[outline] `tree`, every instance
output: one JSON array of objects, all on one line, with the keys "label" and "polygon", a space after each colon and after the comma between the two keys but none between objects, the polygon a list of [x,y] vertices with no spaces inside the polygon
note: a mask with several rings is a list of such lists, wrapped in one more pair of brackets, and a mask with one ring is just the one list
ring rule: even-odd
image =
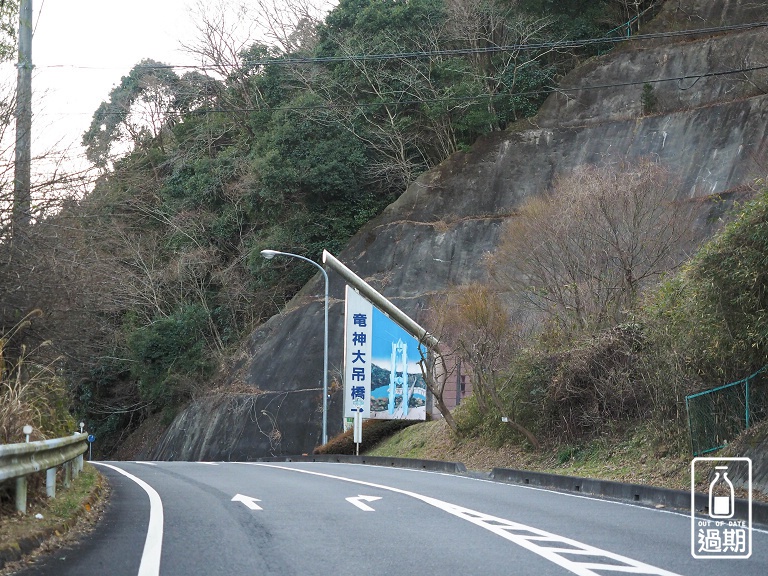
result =
[{"label": "tree", "polygon": [[[504,128],[509,122],[534,113],[556,68],[540,62],[551,51],[527,45],[547,37],[549,19],[525,16],[516,5],[488,0],[415,0],[408,2],[376,2],[368,0],[341,1],[318,29],[316,57],[342,59],[300,73],[299,78],[328,106],[328,111],[319,121],[342,126],[371,149],[370,174],[378,183],[401,190],[425,170],[438,164],[451,154],[472,144],[479,135]],[[453,55],[451,50],[470,51],[468,55]],[[367,58],[362,56],[373,54],[388,56]]]},{"label": "tree", "polygon": [[692,205],[674,198],[675,184],[673,176],[658,162],[643,160],[633,164],[586,166],[556,180],[550,194],[529,199],[506,225],[498,248],[490,261],[492,274],[498,282],[515,290],[534,307],[551,318],[566,331],[600,328],[621,322],[636,305],[641,289],[681,264],[695,236]]},{"label": "tree", "polygon": [[18,16],[19,4],[18,0],[3,0],[0,3],[0,61],[10,61],[16,55],[18,22]]},{"label": "tree", "polygon": [[553,18],[532,16],[520,10],[517,2],[504,2],[497,0],[447,0],[446,5],[447,15],[446,22],[449,38],[459,46],[471,48],[476,51],[468,57],[475,83],[488,94],[487,103],[492,130],[502,129],[506,122],[527,116],[533,111],[526,104],[529,98],[514,98],[515,93],[536,89],[542,82],[553,79],[555,72],[554,67],[541,67],[539,62],[554,49],[531,49],[530,45],[548,38]]},{"label": "tree", "polygon": [[450,377],[455,371],[456,364],[453,352],[447,351],[445,346],[433,347],[429,342],[421,341],[419,347],[420,359],[419,363],[424,381],[427,388],[432,395],[435,405],[453,434],[458,434],[458,427],[454,418],[445,401],[444,394],[446,385]]},{"label": "tree", "polygon": [[163,138],[177,117],[179,111],[176,107],[179,84],[179,78],[171,68],[164,64],[146,58],[135,66],[128,75],[123,77],[120,84],[111,90],[109,100],[102,103],[95,112],[89,130],[83,135],[83,144],[86,149],[86,157],[98,167],[105,168],[119,156],[125,155],[131,149],[147,151],[156,145],[162,151],[164,146]]},{"label": "tree", "polygon": [[649,83],[644,83],[641,95],[641,106],[643,115],[650,115],[657,112],[658,102],[658,98],[655,93],[653,85]]},{"label": "tree", "polygon": [[329,4],[322,0],[256,0],[260,15],[260,23],[267,36],[279,45],[285,54],[311,53],[315,46],[317,29],[329,8]]},{"label": "tree", "polygon": [[[473,382],[473,393],[482,412],[487,413],[493,409],[497,416],[506,418],[508,426],[525,437],[535,449],[541,446],[536,436],[515,417],[515,407],[504,400],[505,387],[511,382],[504,374],[506,368],[521,346],[520,325],[515,322],[507,304],[486,284],[472,284],[467,286],[457,287],[433,303],[429,322],[435,326],[434,334],[441,336],[439,350],[433,351],[435,358],[426,364],[430,378],[424,377],[437,402],[441,413],[445,416],[443,394],[446,378],[459,359],[471,367]],[[454,432],[458,429],[451,415],[446,421]]]}]

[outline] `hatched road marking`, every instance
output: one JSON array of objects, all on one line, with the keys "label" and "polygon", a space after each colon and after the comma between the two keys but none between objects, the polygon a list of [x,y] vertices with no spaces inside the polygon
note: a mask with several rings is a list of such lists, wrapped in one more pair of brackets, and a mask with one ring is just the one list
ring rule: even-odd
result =
[{"label": "hatched road marking", "polygon": [[334,475],[301,469],[262,463],[236,463],[246,465],[266,467],[328,478],[384,490],[412,497],[489,531],[538,555],[580,576],[605,576],[605,572],[662,576],[680,576],[675,573],[617,554],[529,526],[479,512],[430,497],[397,488]]}]

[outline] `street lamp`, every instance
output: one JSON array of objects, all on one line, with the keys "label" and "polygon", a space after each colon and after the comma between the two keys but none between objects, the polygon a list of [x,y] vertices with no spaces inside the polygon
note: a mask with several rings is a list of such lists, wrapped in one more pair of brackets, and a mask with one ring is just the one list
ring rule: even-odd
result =
[{"label": "street lamp", "polygon": [[271,250],[263,250],[259,253],[266,259],[271,259],[277,255],[297,258],[313,265],[321,271],[324,277],[325,283],[324,316],[324,353],[323,376],[323,402],[322,425],[322,443],[326,444],[328,440],[327,433],[327,409],[328,387],[327,376],[328,378],[328,298],[328,276],[324,268],[314,261],[302,256],[296,254]]}]

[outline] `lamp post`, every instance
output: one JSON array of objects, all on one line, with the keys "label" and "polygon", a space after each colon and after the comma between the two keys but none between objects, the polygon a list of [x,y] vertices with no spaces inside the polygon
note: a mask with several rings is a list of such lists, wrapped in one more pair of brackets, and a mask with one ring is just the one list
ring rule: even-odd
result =
[{"label": "lamp post", "polygon": [[322,425],[322,443],[326,444],[328,440],[327,433],[327,425],[328,371],[328,276],[324,268],[314,261],[302,256],[296,254],[271,250],[263,250],[259,253],[266,259],[271,259],[277,255],[297,258],[313,265],[321,271],[324,277],[325,283],[324,314],[324,353],[323,376],[323,402]]}]

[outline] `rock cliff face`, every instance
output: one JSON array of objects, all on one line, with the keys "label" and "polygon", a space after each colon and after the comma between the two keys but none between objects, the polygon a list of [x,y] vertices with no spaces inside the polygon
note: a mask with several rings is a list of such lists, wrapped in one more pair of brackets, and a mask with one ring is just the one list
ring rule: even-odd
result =
[{"label": "rock cliff face", "polygon": [[[338,258],[417,321],[432,294],[484,277],[483,255],[495,249],[500,225],[526,197],[548,189],[554,177],[586,163],[599,163],[654,156],[680,176],[679,198],[702,197],[731,191],[764,174],[768,158],[768,30],[765,26],[699,34],[695,37],[667,35],[625,44],[582,65],[565,79],[558,94],[553,94],[535,119],[480,139],[469,152],[456,154],[412,184],[400,198],[358,232]],[[195,460],[247,460],[266,455],[310,452],[321,439],[323,320],[323,280],[318,274],[284,310],[253,333],[223,378],[222,388],[231,392],[194,402],[177,417],[148,458]],[[670,32],[765,21],[767,1],[711,0],[669,0],[656,19],[641,32]],[[330,376],[341,372],[344,281],[330,272]],[[330,435],[341,430],[341,394],[333,390],[328,419]],[[652,85],[659,104],[654,114],[642,116],[641,91],[646,82]]]}]

